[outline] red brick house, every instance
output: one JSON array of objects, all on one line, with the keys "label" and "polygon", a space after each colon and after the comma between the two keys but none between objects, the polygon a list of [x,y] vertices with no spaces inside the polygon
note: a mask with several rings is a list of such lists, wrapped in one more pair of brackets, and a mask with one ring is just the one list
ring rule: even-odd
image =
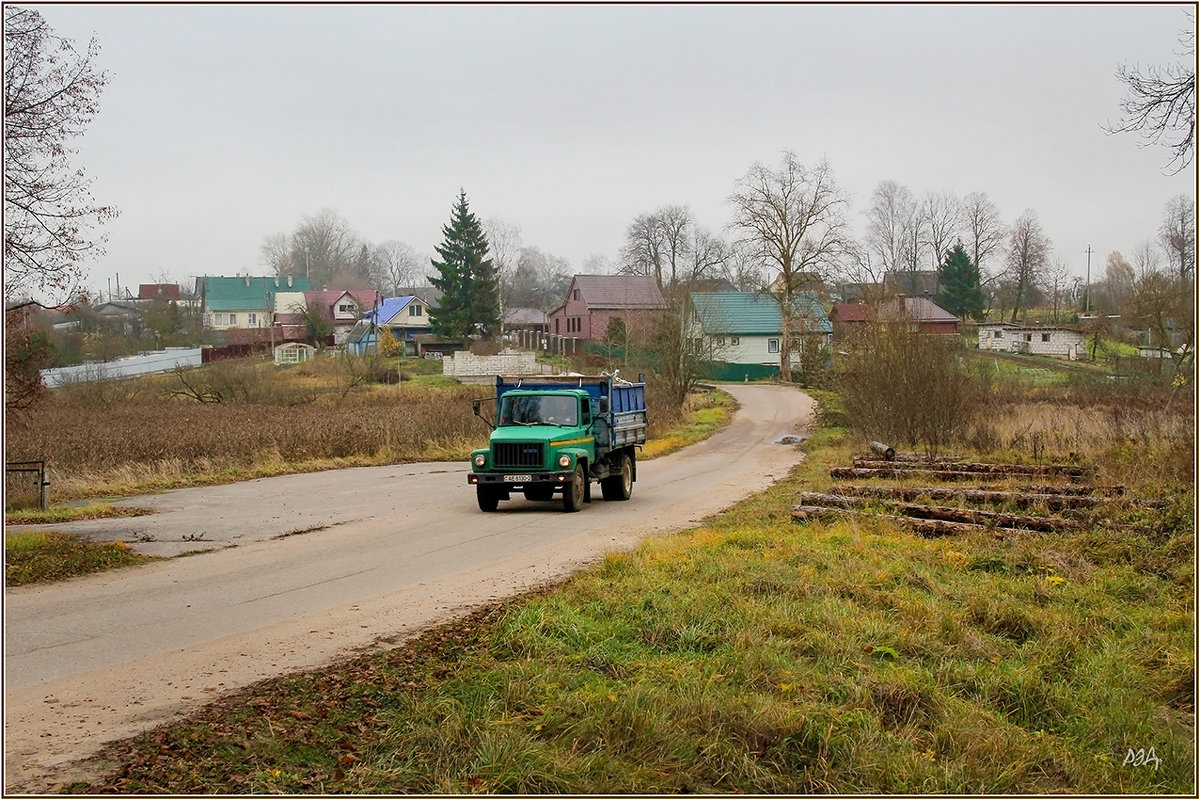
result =
[{"label": "red brick house", "polygon": [[643,328],[655,319],[667,305],[653,277],[617,275],[575,275],[568,290],[566,301],[549,314],[549,333],[566,338],[599,341],[603,340],[613,319],[619,318],[624,321],[628,330]]}]

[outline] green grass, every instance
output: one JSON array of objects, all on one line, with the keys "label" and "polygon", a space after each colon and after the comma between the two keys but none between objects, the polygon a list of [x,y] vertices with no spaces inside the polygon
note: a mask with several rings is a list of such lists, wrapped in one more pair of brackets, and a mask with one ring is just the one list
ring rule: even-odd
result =
[{"label": "green grass", "polygon": [[5,534],[5,582],[7,587],[55,581],[110,569],[147,563],[159,559],[138,554],[131,550],[127,544],[119,541],[96,543],[79,536],[58,532],[19,532]]},{"label": "green grass", "polygon": [[[615,555],[552,590],[493,607],[426,635],[412,645],[256,685],[175,725],[152,732],[111,752],[124,766],[99,784],[74,790],[170,793],[1072,793],[1193,793],[1194,534],[1189,493],[1155,519],[1152,533],[1115,532],[1102,524],[1068,536],[978,534],[950,539],[922,539],[884,522],[795,524],[789,510],[799,489],[829,485],[828,468],[851,451],[840,431],[824,430],[808,440],[809,459],[788,480],[685,533],[649,540],[634,553]],[[1159,768],[1122,766],[1129,751],[1154,747]]]},{"label": "green grass", "polygon": [[84,504],[52,507],[46,510],[34,509],[19,509],[5,512],[5,523],[11,525],[62,523],[90,519],[140,516],[152,513],[150,510],[142,508],[114,506],[103,501]]}]

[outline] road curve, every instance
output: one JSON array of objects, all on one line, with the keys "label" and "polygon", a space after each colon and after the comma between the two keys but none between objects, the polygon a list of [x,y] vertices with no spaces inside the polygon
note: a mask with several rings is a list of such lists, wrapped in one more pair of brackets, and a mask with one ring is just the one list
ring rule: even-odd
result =
[{"label": "road curve", "polygon": [[155,508],[153,516],[55,526],[104,540],[123,539],[148,552],[176,553],[210,547],[213,552],[46,585],[5,590],[5,792],[43,792],[77,776],[75,762],[96,752],[102,744],[169,721],[219,694],[277,674],[315,667],[364,648],[400,643],[473,607],[557,580],[613,551],[629,549],[649,535],[684,529],[783,478],[802,457],[798,448],[780,440],[802,434],[810,424],[813,401],[799,390],[779,386],[733,385],[726,387],[741,406],[730,425],[714,437],[675,454],[641,464],[631,501],[594,501],[578,514],[565,514],[557,503],[503,502],[494,514],[479,512],[462,463],[414,464],[330,471],[128,498],[127,504]]}]

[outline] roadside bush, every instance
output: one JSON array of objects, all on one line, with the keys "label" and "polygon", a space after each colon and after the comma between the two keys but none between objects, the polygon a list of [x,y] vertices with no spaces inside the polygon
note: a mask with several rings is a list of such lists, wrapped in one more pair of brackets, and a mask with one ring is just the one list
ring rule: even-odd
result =
[{"label": "roadside bush", "polygon": [[883,440],[889,443],[923,447],[930,457],[965,438],[973,416],[975,392],[957,338],[922,334],[911,325],[901,322],[873,323],[859,336],[848,342],[849,349],[838,380],[849,425],[865,438]]}]

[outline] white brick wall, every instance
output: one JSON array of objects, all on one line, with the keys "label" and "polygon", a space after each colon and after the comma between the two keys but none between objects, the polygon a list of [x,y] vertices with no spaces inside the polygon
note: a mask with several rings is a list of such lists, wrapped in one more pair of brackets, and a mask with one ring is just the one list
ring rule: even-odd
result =
[{"label": "white brick wall", "polygon": [[506,351],[494,356],[478,356],[467,351],[458,351],[443,360],[443,374],[455,378],[469,378],[492,377],[497,375],[510,376],[536,375],[550,373],[549,368],[537,363],[534,352],[524,352]]}]

